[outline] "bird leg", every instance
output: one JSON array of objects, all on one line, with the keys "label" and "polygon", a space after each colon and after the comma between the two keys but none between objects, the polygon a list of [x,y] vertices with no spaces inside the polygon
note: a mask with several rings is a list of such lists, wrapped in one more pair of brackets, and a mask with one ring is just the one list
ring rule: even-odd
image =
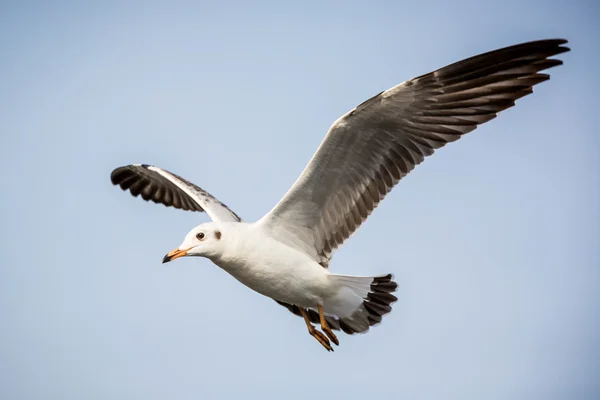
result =
[{"label": "bird leg", "polygon": [[339,345],[339,342],[336,336],[331,329],[328,324],[325,318],[325,314],[324,313],[323,308],[319,303],[318,308],[318,310],[320,318],[320,321],[321,327],[323,331],[335,345]]},{"label": "bird leg", "polygon": [[321,332],[316,329],[310,322],[308,315],[302,307],[298,307],[306,324],[310,335],[311,335],[329,351],[333,351],[333,350],[327,337]]}]

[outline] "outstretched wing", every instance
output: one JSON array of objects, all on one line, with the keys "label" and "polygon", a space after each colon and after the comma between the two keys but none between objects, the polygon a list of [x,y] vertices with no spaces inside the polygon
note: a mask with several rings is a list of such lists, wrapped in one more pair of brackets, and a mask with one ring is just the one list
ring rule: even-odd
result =
[{"label": "outstretched wing", "polygon": [[368,100],[343,116],[333,124],[319,148],[299,178],[277,205],[259,222],[271,230],[274,237],[312,256],[318,262],[326,268],[332,254],[362,223],[391,189],[418,164],[438,149],[496,117],[497,113],[513,106],[516,100],[531,93],[534,85],[549,79],[549,75],[539,72],[563,63],[551,57],[569,50],[562,39],[530,42],[501,49],[470,58],[400,84]]},{"label": "outstretched wing", "polygon": [[237,214],[206,191],[181,177],[161,168],[144,164],[135,164],[116,168],[111,174],[111,180],[114,185],[118,185],[124,190],[129,190],[133,196],[140,196],[146,201],[151,200],[156,203],[174,207],[180,209],[194,211],[205,211],[213,221],[227,221],[240,222],[241,218]]}]

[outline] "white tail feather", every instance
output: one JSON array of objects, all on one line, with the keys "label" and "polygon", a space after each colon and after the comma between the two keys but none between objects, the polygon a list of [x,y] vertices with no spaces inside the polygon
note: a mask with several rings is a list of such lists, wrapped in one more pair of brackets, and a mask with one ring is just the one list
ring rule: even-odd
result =
[{"label": "white tail feather", "polygon": [[338,289],[323,306],[326,313],[339,318],[341,328],[348,333],[357,333],[366,332],[372,326],[381,322],[382,316],[391,311],[391,304],[398,299],[390,293],[397,289],[397,284],[393,282],[391,274],[373,277],[352,276],[331,274],[330,278],[335,282]]}]

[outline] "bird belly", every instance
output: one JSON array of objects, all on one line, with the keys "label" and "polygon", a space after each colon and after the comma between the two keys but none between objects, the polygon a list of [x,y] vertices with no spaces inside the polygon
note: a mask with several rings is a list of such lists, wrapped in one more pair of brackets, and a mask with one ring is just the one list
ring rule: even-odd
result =
[{"label": "bird belly", "polygon": [[330,289],[329,272],[313,260],[301,256],[295,257],[289,255],[276,259],[269,257],[247,257],[231,262],[214,262],[243,284],[261,294],[276,300],[304,307],[311,307],[316,308],[317,304],[322,304]]}]

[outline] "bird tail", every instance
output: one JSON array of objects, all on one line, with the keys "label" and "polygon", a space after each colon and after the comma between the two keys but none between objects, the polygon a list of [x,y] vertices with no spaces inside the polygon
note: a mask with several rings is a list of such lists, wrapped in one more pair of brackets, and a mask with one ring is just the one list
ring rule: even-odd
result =
[{"label": "bird tail", "polygon": [[391,304],[398,300],[392,293],[397,290],[397,283],[393,281],[393,274],[373,277],[365,277],[331,274],[330,278],[336,282],[339,288],[338,293],[329,303],[324,305],[325,311],[337,315],[340,329],[349,334],[368,332],[369,327],[380,323],[383,316],[392,311]]}]

